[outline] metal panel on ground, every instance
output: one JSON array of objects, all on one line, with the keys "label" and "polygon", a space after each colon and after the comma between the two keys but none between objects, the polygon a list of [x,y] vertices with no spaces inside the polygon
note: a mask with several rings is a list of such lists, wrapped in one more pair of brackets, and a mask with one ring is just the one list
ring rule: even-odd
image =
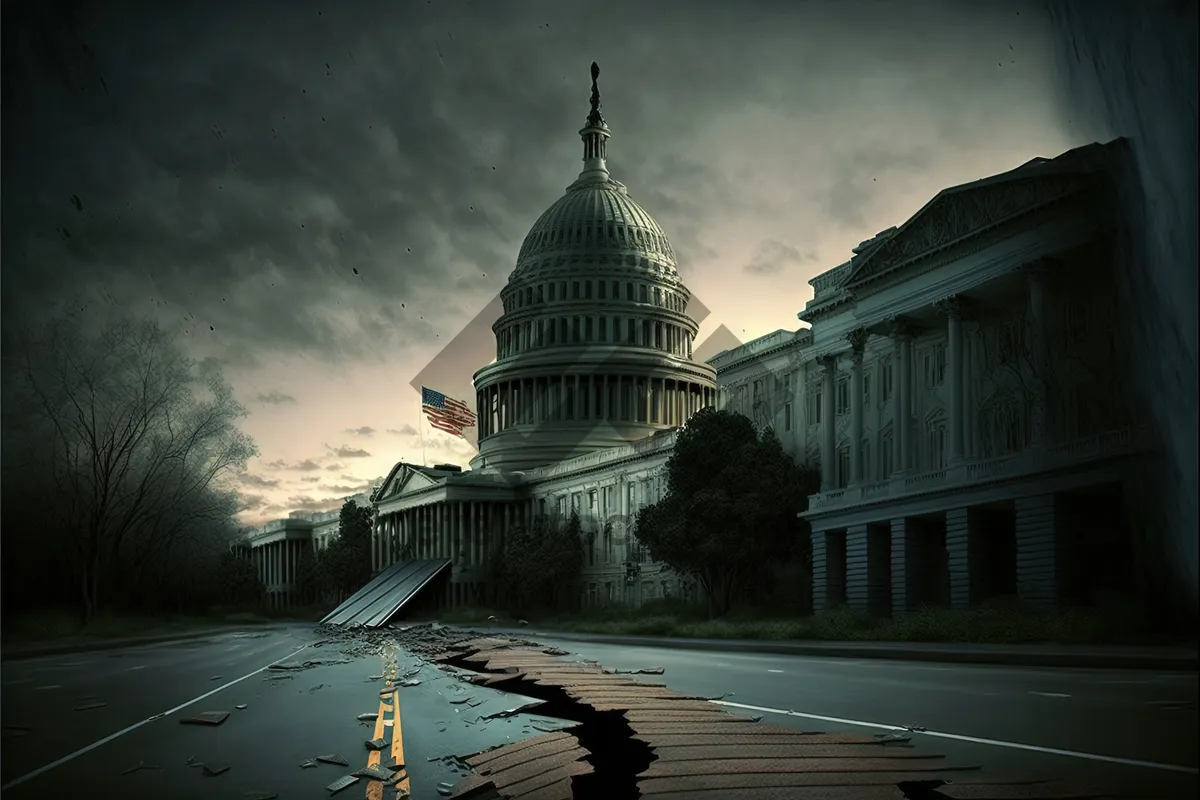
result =
[{"label": "metal panel on ground", "polygon": [[450,568],[452,562],[448,559],[428,559],[396,563],[384,570],[324,618],[322,624],[342,625],[356,623],[373,628],[386,624],[397,612],[440,573]]}]

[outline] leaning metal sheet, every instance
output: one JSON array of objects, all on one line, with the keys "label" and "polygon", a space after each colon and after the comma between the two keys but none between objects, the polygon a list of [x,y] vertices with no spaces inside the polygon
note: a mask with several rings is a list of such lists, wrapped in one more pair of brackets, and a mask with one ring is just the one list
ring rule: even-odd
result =
[{"label": "leaning metal sheet", "polygon": [[449,568],[451,561],[447,559],[429,559],[397,563],[387,568],[323,619],[322,623],[340,625],[358,623],[366,627],[378,627],[384,624],[443,570]]}]

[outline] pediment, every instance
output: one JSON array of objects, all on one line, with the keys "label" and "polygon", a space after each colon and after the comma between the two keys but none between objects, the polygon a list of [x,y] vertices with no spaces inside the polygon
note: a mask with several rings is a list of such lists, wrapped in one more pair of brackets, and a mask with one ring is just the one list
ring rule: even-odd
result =
[{"label": "pediment", "polygon": [[402,462],[395,465],[385,480],[380,491],[374,498],[375,502],[397,498],[434,485],[438,481],[408,464]]},{"label": "pediment", "polygon": [[856,267],[844,285],[851,287],[863,284],[890,272],[903,264],[953,245],[1027,213],[1085,189],[1091,183],[1084,175],[1053,173],[1039,176],[1003,176],[943,190],[912,217]]}]

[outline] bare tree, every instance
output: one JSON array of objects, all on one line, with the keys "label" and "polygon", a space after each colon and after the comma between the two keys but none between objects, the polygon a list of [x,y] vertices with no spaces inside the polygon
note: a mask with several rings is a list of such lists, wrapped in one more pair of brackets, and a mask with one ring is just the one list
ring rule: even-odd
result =
[{"label": "bare tree", "polygon": [[58,316],[14,351],[11,374],[19,380],[41,446],[40,461],[56,494],[52,499],[57,526],[72,544],[82,619],[88,621],[97,608],[102,564],[118,564],[127,545],[136,543],[142,567],[155,554],[171,547],[198,522],[227,509],[218,498],[225,479],[256,453],[252,441],[235,426],[245,412],[215,369],[202,370],[178,349],[172,337],[151,320],[113,318],[96,327],[79,313]]}]

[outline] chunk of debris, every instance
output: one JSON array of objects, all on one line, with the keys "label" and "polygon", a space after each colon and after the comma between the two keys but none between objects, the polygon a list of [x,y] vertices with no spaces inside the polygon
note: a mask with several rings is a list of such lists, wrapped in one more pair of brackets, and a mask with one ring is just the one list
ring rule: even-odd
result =
[{"label": "chunk of debris", "polygon": [[925,727],[913,724],[906,726],[902,729],[909,732],[916,732],[923,733],[927,730]]},{"label": "chunk of debris", "polygon": [[387,741],[381,737],[379,738],[371,739],[365,741],[365,745],[368,749],[376,751],[383,750],[387,745]]},{"label": "chunk of debris", "polygon": [[521,706],[485,715],[481,718],[489,720],[493,719],[508,718],[524,712],[530,709],[543,705],[545,701],[538,700],[525,704]]},{"label": "chunk of debris", "polygon": [[247,791],[242,793],[242,797],[246,800],[277,800],[279,794],[275,792],[263,791]]},{"label": "chunk of debris", "polygon": [[323,688],[324,688],[324,684],[317,684],[309,689],[309,693],[311,694],[316,692]]},{"label": "chunk of debris", "polygon": [[186,766],[191,767],[202,767],[204,763],[200,761],[193,756],[192,756],[187,759]]},{"label": "chunk of debris", "polygon": [[448,701],[451,704],[459,705],[468,702],[469,698],[464,697],[462,698],[455,698]]},{"label": "chunk of debris", "polygon": [[193,716],[179,719],[181,724],[191,724],[217,726],[221,724],[226,720],[230,713],[226,711],[209,711]]},{"label": "chunk of debris", "polygon": [[378,681],[384,678],[384,674],[374,675],[368,676],[367,681]]},{"label": "chunk of debris", "polygon": [[224,677],[221,675],[215,675],[210,677],[210,681],[216,681],[221,679]]},{"label": "chunk of debris", "polygon": [[227,765],[220,765],[204,764],[202,766],[202,770],[205,775],[209,777],[215,777],[227,772],[231,767]]},{"label": "chunk of debris", "polygon": [[547,655],[552,655],[557,656],[568,655],[570,652],[554,647],[546,647],[541,652]]},{"label": "chunk of debris", "polygon": [[139,761],[137,764],[127,769],[122,771],[121,775],[126,775],[143,770],[160,770],[163,768],[159,765],[148,765],[143,761]]},{"label": "chunk of debris", "polygon": [[647,667],[649,668],[629,669],[619,669],[613,670],[617,674],[636,674],[659,675],[664,674],[665,670],[663,667]]},{"label": "chunk of debris", "polygon": [[526,626],[529,624],[528,621],[522,619],[517,621],[517,624],[521,626]]},{"label": "chunk of debris", "polygon": [[449,796],[453,791],[453,785],[447,782],[442,782],[438,784],[437,789],[438,793],[444,796]]},{"label": "chunk of debris", "polygon": [[377,720],[378,716],[378,712],[370,712],[359,714],[356,718],[357,720],[366,722],[373,721]]},{"label": "chunk of debris", "polygon": [[248,708],[248,704],[237,704],[236,706],[235,704],[235,709],[240,710],[244,710]]},{"label": "chunk of debris", "polygon": [[349,762],[344,758],[336,754],[328,754],[315,757],[320,762],[342,766],[348,766]]},{"label": "chunk of debris", "polygon": [[876,734],[874,737],[875,741],[882,744],[891,743],[898,743],[911,742],[911,737],[898,732],[883,734]]},{"label": "chunk of debris", "polygon": [[348,775],[338,779],[325,787],[333,795],[357,783],[360,779],[353,775]]},{"label": "chunk of debris", "polygon": [[85,711],[99,709],[107,706],[108,704],[104,702],[94,702],[88,703],[76,707],[72,710],[79,711]]},{"label": "chunk of debris", "polygon": [[318,766],[317,760],[309,759],[299,764],[300,768],[314,768]]},{"label": "chunk of debris", "polygon": [[418,679],[409,679],[400,682],[399,686],[410,687],[414,687],[420,685],[421,681]]},{"label": "chunk of debris", "polygon": [[394,775],[391,771],[380,767],[366,767],[351,774],[356,777],[386,782],[391,781]]}]

